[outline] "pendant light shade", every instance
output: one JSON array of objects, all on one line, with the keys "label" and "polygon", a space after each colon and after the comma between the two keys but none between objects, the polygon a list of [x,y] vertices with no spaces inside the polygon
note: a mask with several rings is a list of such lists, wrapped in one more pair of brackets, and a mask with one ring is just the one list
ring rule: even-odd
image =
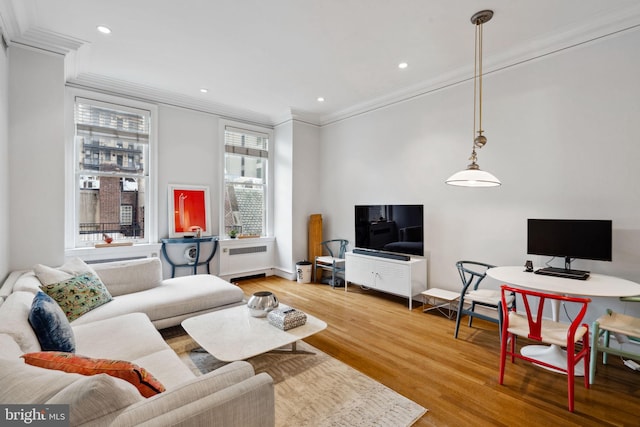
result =
[{"label": "pendant light shade", "polygon": [[480,170],[477,160],[477,155],[476,150],[481,148],[487,143],[487,138],[483,135],[484,131],[482,127],[482,55],[483,33],[483,24],[489,21],[493,15],[493,11],[489,10],[485,10],[474,14],[471,18],[471,22],[476,26],[475,37],[474,83],[474,100],[473,141],[472,152],[470,158],[471,162],[465,170],[456,173],[446,180],[447,184],[456,186],[473,187],[492,187],[501,185],[501,182],[492,174],[486,171]]},{"label": "pendant light shade", "polygon": [[501,185],[501,183],[495,176],[488,172],[478,169],[467,169],[456,173],[447,179],[446,183],[450,185],[470,187],[492,187]]}]

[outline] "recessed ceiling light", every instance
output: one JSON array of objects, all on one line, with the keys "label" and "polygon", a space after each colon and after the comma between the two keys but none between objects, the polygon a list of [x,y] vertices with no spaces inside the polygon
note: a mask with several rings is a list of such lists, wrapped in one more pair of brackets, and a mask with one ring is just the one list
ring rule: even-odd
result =
[{"label": "recessed ceiling light", "polygon": [[111,29],[105,26],[98,26],[97,29],[100,32],[104,34],[109,34],[111,33]]},{"label": "recessed ceiling light", "polygon": [[317,100],[319,102],[324,102],[325,100],[325,98],[323,97],[318,97]]},{"label": "recessed ceiling light", "polygon": [[200,91],[202,93],[208,93],[208,89],[206,88],[201,88]]},{"label": "recessed ceiling light", "polygon": [[404,62],[402,62],[398,64],[398,68],[402,69],[406,69],[408,67],[408,63]]}]

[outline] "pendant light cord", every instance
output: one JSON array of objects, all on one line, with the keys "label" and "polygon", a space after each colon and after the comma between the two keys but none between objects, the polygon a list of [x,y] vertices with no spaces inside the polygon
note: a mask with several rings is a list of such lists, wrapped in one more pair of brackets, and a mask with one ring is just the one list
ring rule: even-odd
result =
[{"label": "pendant light cord", "polygon": [[480,135],[483,133],[482,124],[482,95],[483,91],[482,82],[482,63],[483,41],[483,24],[481,23],[476,27],[477,39],[477,51],[479,52],[478,57],[478,87],[479,115],[478,132]]},{"label": "pendant light cord", "polygon": [[[474,55],[474,77],[473,82],[474,86],[473,107],[474,107],[473,128],[473,132],[472,141],[474,141],[476,136],[477,122],[477,97],[478,93],[477,88],[477,82],[478,60],[478,25],[476,24],[475,34]],[[473,149],[475,152],[475,142],[473,145]]]},{"label": "pendant light cord", "polygon": [[483,132],[482,127],[482,43],[483,35],[482,31],[483,27],[482,22],[479,18],[474,25],[476,25],[475,32],[474,59],[474,74],[473,78],[474,88],[474,109],[473,126],[472,151],[470,159],[475,166],[477,158],[476,148],[482,148],[483,143],[479,143]]}]

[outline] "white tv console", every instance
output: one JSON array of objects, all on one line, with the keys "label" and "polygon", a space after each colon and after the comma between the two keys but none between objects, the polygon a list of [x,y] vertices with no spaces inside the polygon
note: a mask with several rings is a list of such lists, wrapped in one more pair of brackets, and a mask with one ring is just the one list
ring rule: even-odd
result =
[{"label": "white tv console", "polygon": [[346,261],[345,270],[345,292],[347,291],[348,283],[351,282],[365,287],[399,296],[408,298],[408,306],[411,311],[413,297],[419,297],[421,293],[427,289],[427,264],[424,258],[412,258],[408,261],[384,258],[348,252],[345,256]]}]

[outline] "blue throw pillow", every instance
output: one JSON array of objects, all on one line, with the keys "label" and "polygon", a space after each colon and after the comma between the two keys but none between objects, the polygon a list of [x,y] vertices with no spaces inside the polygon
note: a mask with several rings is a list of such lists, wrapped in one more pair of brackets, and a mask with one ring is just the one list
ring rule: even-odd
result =
[{"label": "blue throw pillow", "polygon": [[39,341],[42,351],[48,351],[75,352],[75,339],[73,331],[65,314],[57,302],[45,293],[40,291],[34,297],[28,319]]}]

